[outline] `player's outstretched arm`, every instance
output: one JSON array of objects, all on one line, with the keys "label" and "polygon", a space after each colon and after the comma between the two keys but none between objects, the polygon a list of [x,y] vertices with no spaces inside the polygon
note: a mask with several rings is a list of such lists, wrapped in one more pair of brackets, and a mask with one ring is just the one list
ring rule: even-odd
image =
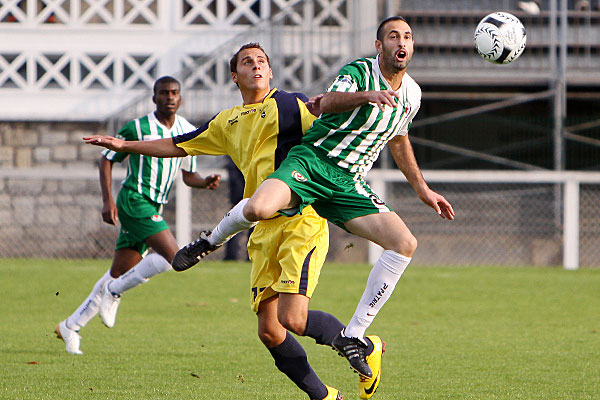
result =
[{"label": "player's outstretched arm", "polygon": [[86,143],[103,147],[118,152],[126,152],[146,155],[156,157],[184,157],[188,155],[185,151],[174,144],[171,138],[167,138],[148,141],[126,141],[112,136],[92,135],[83,137],[83,139]]},{"label": "player's outstretched arm", "polygon": [[349,111],[369,103],[373,103],[383,110],[385,105],[396,107],[397,103],[396,99],[397,95],[393,90],[384,90],[380,91],[370,91],[348,92],[327,92],[320,101],[320,108],[322,113],[341,113]]},{"label": "player's outstretched arm", "polygon": [[442,195],[430,189],[423,177],[417,162],[410,142],[407,134],[403,136],[397,136],[389,141],[390,150],[396,163],[407,179],[409,183],[417,193],[420,199],[426,204],[433,208],[439,216],[453,221],[455,214],[451,205]]}]

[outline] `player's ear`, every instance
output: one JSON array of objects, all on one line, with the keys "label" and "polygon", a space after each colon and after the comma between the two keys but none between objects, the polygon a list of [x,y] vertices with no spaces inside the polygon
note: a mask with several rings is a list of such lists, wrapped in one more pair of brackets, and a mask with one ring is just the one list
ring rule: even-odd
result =
[{"label": "player's ear", "polygon": [[157,96],[153,95],[152,98],[152,102],[155,104],[157,104],[156,99],[155,97]]},{"label": "player's ear", "polygon": [[382,52],[382,42],[380,40],[376,39],[375,42],[375,46],[378,53],[379,54],[383,53]]},{"label": "player's ear", "polygon": [[273,73],[271,68],[269,66],[269,79],[273,79]]},{"label": "player's ear", "polygon": [[237,74],[236,72],[231,72],[231,74],[233,82],[237,84],[238,83],[238,79]]}]

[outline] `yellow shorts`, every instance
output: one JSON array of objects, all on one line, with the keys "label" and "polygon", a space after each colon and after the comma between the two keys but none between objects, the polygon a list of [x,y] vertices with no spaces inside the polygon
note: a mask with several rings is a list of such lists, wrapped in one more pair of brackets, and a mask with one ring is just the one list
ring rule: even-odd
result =
[{"label": "yellow shorts", "polygon": [[304,295],[310,298],[318,282],[319,275],[327,254],[329,243],[329,233],[327,221],[321,217],[309,206],[304,209],[302,214],[291,217],[280,216],[269,220],[262,221],[256,225],[248,243],[249,258],[252,262],[251,281],[251,308],[257,313],[259,303],[279,293],[296,293]]}]

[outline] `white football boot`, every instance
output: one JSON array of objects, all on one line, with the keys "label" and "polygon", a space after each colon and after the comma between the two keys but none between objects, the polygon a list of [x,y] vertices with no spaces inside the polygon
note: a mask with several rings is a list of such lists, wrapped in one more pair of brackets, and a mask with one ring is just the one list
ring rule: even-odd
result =
[{"label": "white football boot", "polygon": [[71,354],[75,354],[80,355],[84,353],[80,349],[80,344],[81,338],[77,331],[70,329],[66,326],[66,320],[63,320],[56,326],[55,331],[58,338],[63,340],[66,346],[66,351]]},{"label": "white football boot", "polygon": [[115,325],[117,311],[121,300],[121,296],[117,294],[112,294],[108,289],[108,285],[110,280],[103,283],[101,290],[101,300],[99,308],[99,313],[102,321],[105,326],[111,328]]}]

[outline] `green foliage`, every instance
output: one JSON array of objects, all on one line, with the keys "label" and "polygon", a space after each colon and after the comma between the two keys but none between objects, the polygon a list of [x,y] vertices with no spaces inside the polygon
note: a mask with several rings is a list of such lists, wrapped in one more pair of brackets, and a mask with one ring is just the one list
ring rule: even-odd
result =
[{"label": "green foliage", "polygon": [[[69,355],[53,332],[55,325],[74,311],[108,267],[109,261],[0,260],[0,321],[3,341],[0,345],[0,399],[157,399],[306,400],[306,396],[275,368],[272,359],[256,336],[256,319],[249,307],[249,264],[211,262],[182,273],[166,273],[124,295],[114,329],[106,329],[96,317],[81,331],[83,356]],[[410,267],[368,333],[378,333],[387,343],[380,388],[373,399],[600,399],[600,295],[600,270],[565,271],[560,269],[483,267]],[[311,307],[331,312],[347,323],[363,290],[370,267],[363,265],[326,265]],[[356,397],[357,376],[350,371],[345,361],[329,349],[315,345],[311,339],[301,338],[314,369],[326,384],[339,388],[348,400]]]}]

